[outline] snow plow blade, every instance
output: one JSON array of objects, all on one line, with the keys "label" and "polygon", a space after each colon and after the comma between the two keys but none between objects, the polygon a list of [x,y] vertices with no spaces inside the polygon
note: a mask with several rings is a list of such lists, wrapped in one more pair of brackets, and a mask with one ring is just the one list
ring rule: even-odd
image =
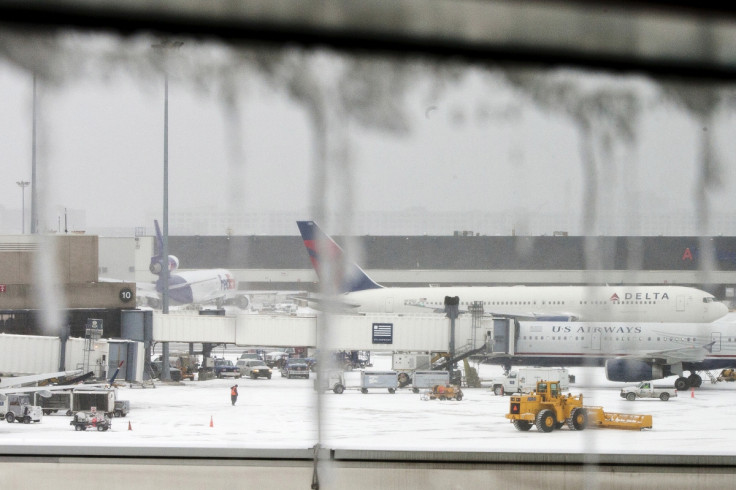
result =
[{"label": "snow plow blade", "polygon": [[625,414],[619,413],[607,413],[603,411],[602,407],[585,407],[588,415],[588,427],[595,428],[606,428],[636,430],[652,429],[652,415]]}]

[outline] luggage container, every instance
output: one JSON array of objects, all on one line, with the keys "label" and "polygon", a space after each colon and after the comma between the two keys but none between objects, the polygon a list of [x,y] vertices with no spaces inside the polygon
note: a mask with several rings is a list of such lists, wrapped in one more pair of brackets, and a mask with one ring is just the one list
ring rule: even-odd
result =
[{"label": "luggage container", "polygon": [[437,385],[441,385],[443,386],[449,384],[450,376],[448,371],[428,370],[422,371],[415,371],[412,380],[413,392],[418,393],[420,389],[430,389]]},{"label": "luggage container", "polygon": [[379,388],[386,388],[389,393],[395,393],[398,386],[398,375],[396,371],[361,371],[361,383],[360,387],[363,394],[368,393],[368,389]]},{"label": "luggage container", "polygon": [[91,411],[94,407],[96,411],[103,412],[111,417],[114,416],[116,409],[116,390],[113,388],[74,388],[67,391],[56,391],[52,392],[51,397],[42,397],[39,393],[34,394],[35,401],[41,408],[46,415],[51,413],[60,412],[69,416],[76,412],[83,411]]}]

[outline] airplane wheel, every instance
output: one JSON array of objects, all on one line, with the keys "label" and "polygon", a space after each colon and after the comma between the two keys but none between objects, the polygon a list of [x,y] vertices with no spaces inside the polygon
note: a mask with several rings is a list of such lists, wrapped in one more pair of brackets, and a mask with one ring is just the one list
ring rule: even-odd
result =
[{"label": "airplane wheel", "polygon": [[688,379],[688,383],[690,387],[700,387],[702,384],[702,378],[697,374],[693,373],[686,379]]},{"label": "airplane wheel", "polygon": [[674,386],[678,391],[682,391],[686,390],[689,386],[688,379],[683,377],[678,377],[675,381]]}]

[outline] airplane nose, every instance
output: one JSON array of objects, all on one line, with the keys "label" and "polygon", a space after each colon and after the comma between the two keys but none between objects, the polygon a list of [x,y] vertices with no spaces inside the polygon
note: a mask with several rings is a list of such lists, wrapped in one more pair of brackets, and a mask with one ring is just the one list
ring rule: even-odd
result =
[{"label": "airplane nose", "polygon": [[715,319],[718,319],[724,316],[729,313],[729,309],[727,305],[724,303],[720,302],[716,302],[714,306],[715,306],[714,313],[716,315]]}]

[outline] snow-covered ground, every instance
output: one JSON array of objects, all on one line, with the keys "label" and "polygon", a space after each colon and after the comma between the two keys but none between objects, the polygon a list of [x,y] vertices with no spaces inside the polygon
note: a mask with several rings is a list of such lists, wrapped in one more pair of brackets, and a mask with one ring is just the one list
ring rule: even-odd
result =
[{"label": "snow-covered ground", "polygon": [[[496,397],[488,388],[465,388],[463,401],[426,401],[407,388],[392,394],[378,388],[365,395],[354,389],[339,395],[327,391],[319,401],[313,389],[313,380],[284,379],[276,371],[272,379],[238,379],[240,395],[237,405],[231,406],[229,388],[234,382],[227,379],[166,384],[158,383],[155,389],[120,387],[118,397],[130,401],[131,411],[128,417],[114,419],[112,430],[77,432],[69,425],[70,417],[59,415],[45,416],[40,424],[0,423],[0,440],[3,446],[52,447],[56,446],[150,448],[190,448],[200,456],[208,448],[256,448],[307,449],[317,444],[334,449],[364,449],[502,452],[546,452],[650,454],[736,455],[736,383],[705,383],[693,392],[685,392],[670,401],[648,400],[628,402],[619,397],[619,388],[624,384],[605,381],[602,368],[570,368],[577,379],[571,390],[572,394],[584,393],[586,405],[599,406],[610,412],[649,414],[653,416],[653,429],[641,432],[606,429],[593,429],[577,432],[564,429],[548,434],[516,431],[504,415],[508,409],[509,397]],[[500,374],[500,367],[483,365],[479,367],[481,379]],[[379,368],[390,366],[390,356],[374,355],[374,365]]]}]

